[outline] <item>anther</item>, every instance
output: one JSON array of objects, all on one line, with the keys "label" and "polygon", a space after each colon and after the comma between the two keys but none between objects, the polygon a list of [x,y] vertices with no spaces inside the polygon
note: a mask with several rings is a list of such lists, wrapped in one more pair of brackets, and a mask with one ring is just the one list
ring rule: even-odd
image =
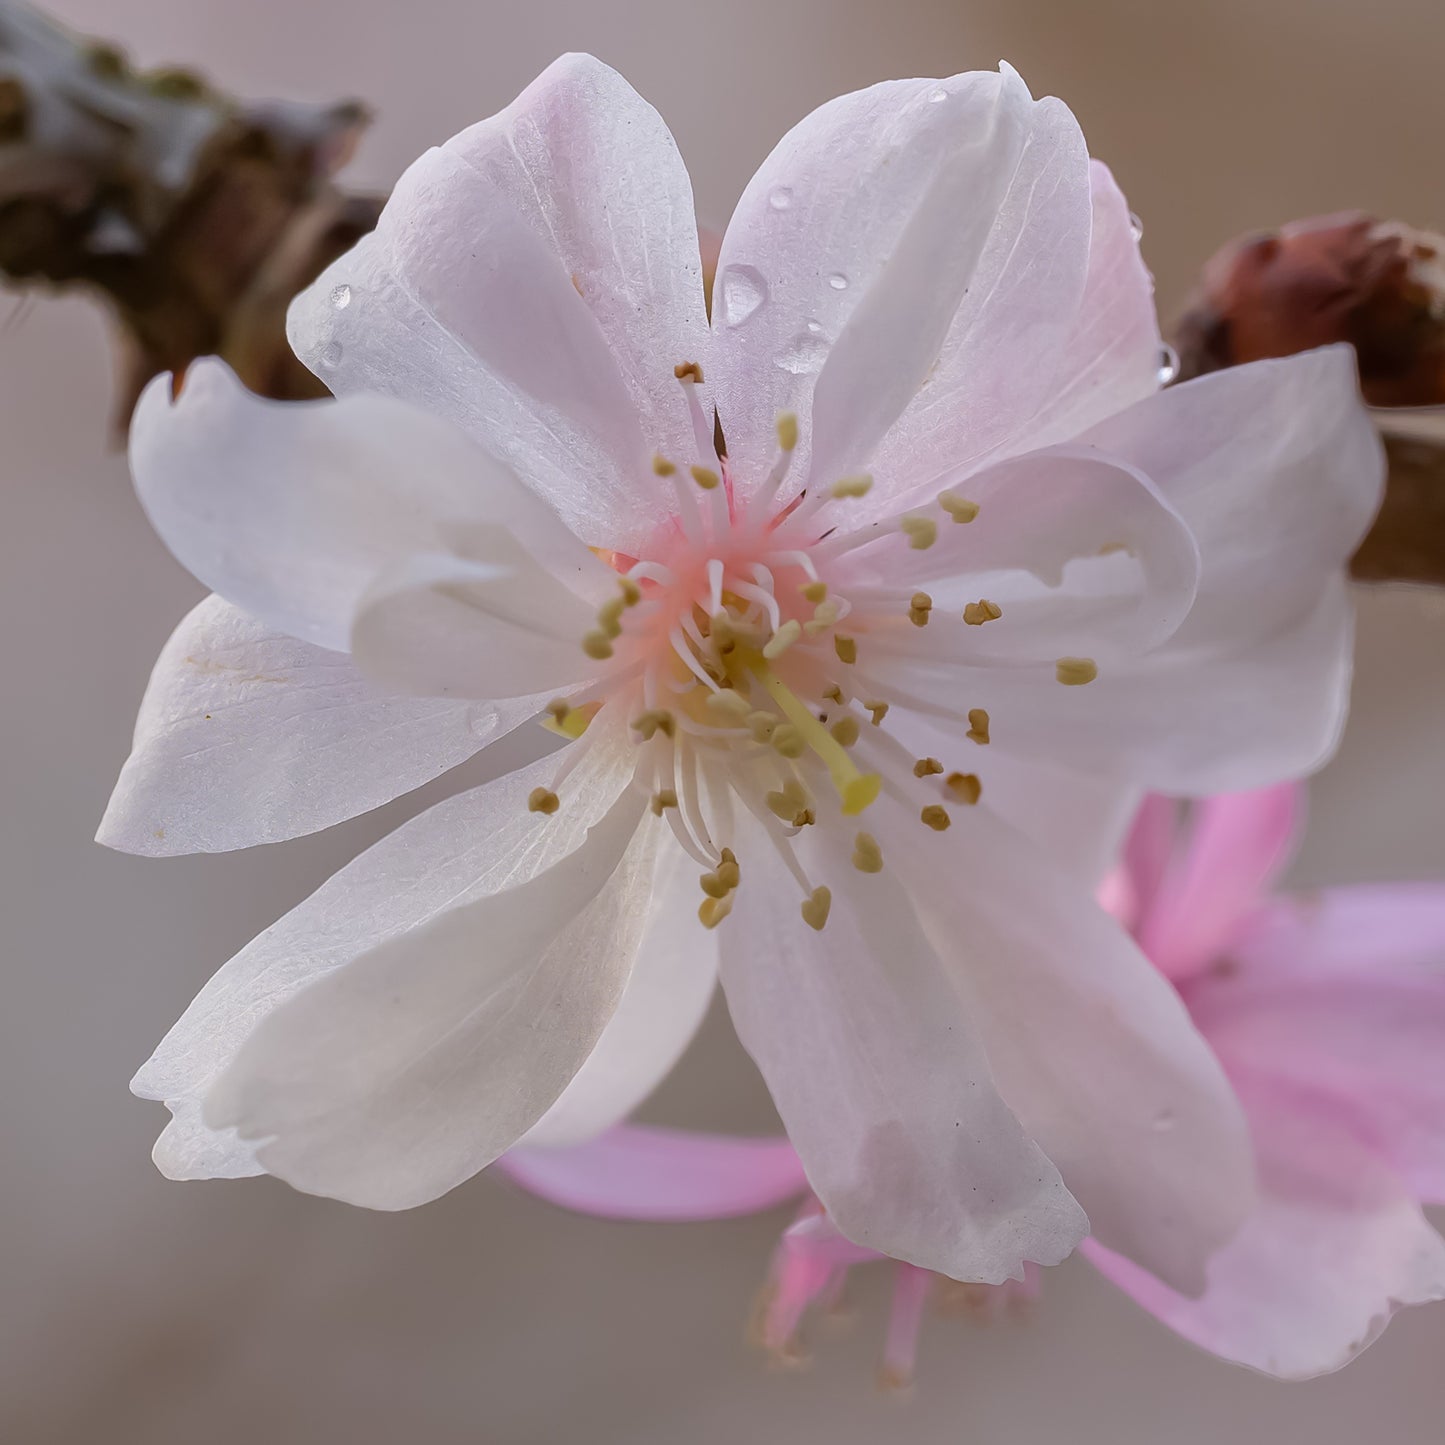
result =
[{"label": "anther", "polygon": [[890,704],[885,701],[874,700],[876,701],[864,701],[863,706],[871,713],[871,722],[874,727],[880,726],[890,709]]},{"label": "anther", "polygon": [[968,711],[967,718],[970,726],[966,736],[977,744],[984,745],[990,743],[990,718],[987,710],[980,708],[975,708]]},{"label": "anther", "polygon": [[981,599],[977,602],[966,604],[962,616],[965,624],[978,626],[1001,617],[1002,611],[998,605],[986,599]]},{"label": "anther", "polygon": [[846,748],[857,742],[860,732],[858,722],[851,716],[844,716],[832,724],[829,730],[834,738]]},{"label": "anther", "polygon": [[784,452],[792,452],[796,447],[799,435],[799,426],[797,414],[793,412],[780,412],[776,419],[776,432],[779,445]]},{"label": "anther", "polygon": [[852,865],[857,869],[866,873],[882,872],[883,860],[881,848],[874,836],[866,832],[860,832],[855,836],[854,849],[851,859]]},{"label": "anther", "polygon": [[807,750],[807,743],[801,730],[792,723],[785,722],[780,724],[774,729],[770,739],[772,747],[785,758],[794,759],[801,757]]},{"label": "anther", "polygon": [[954,771],[944,779],[944,785],[955,798],[969,806],[978,803],[982,790],[981,782],[977,775]]},{"label": "anther", "polygon": [[778,657],[797,641],[802,634],[802,624],[796,619],[790,619],[781,625],[762,649],[762,656],[770,661]]},{"label": "anther", "polygon": [[923,550],[932,546],[937,538],[937,523],[931,518],[915,514],[907,514],[900,519],[900,529],[908,536],[910,549]]},{"label": "anther", "polygon": [[573,741],[581,737],[602,705],[600,701],[592,701],[573,708],[565,699],[555,699],[547,704],[545,711],[549,716],[543,720],[543,727]]},{"label": "anther", "polygon": [[828,919],[831,905],[831,891],[825,886],[818,886],[801,905],[801,917],[810,927],[817,931],[822,931]]},{"label": "anther", "polygon": [[927,805],[921,811],[920,818],[925,825],[936,831],[944,831],[951,825],[951,820],[946,810],[941,805]]},{"label": "anther", "polygon": [[539,787],[532,790],[528,797],[528,808],[529,812],[551,815],[558,811],[560,804],[557,794],[545,788]]},{"label": "anther", "polygon": [[920,591],[914,593],[910,601],[909,614],[910,621],[916,626],[921,627],[927,625],[933,604],[930,594]]},{"label": "anther", "polygon": [[678,807],[678,800],[676,792],[672,789],[661,789],[652,796],[651,807],[654,815],[661,817],[665,809]]},{"label": "anther", "polygon": [[611,640],[603,630],[591,630],[582,637],[582,649],[587,656],[597,660],[604,660],[613,656],[613,650]]},{"label": "anther", "polygon": [[669,477],[675,474],[677,466],[661,454],[657,452],[652,459],[652,468],[655,474],[660,477]]},{"label": "anther", "polygon": [[759,742],[769,742],[780,721],[776,714],[766,711],[758,710],[750,713],[745,717],[745,722],[754,739]]},{"label": "anther", "polygon": [[840,687],[836,684],[830,684],[827,688],[823,689],[821,695],[825,699],[830,700],[841,706],[845,701],[843,693]]},{"label": "anther", "polygon": [[694,481],[702,490],[710,491],[716,488],[720,482],[719,474],[714,470],[698,465],[692,465],[689,470]]},{"label": "anther", "polygon": [[922,778],[943,773],[944,769],[942,764],[938,759],[931,757],[927,757],[916,760],[912,772],[916,778]]},{"label": "anther", "polygon": [[856,663],[857,653],[857,644],[854,638],[835,633],[833,641],[836,655],[841,662],[850,665]]},{"label": "anther", "polygon": [[627,604],[624,597],[620,596],[610,599],[599,608],[597,618],[601,630],[610,640],[620,636],[622,631],[621,616]]},{"label": "anther", "polygon": [[1098,675],[1097,665],[1092,659],[1086,658],[1064,657],[1056,661],[1056,676],[1059,683],[1069,686],[1084,685],[1096,679]]},{"label": "anther", "polygon": [[698,918],[705,928],[712,930],[731,912],[732,900],[730,896],[720,898],[709,897],[704,899],[698,910]]},{"label": "anther", "polygon": [[638,604],[642,599],[642,591],[637,582],[630,578],[624,577],[619,579],[619,587],[625,607],[629,608]]},{"label": "anther", "polygon": [[672,713],[664,709],[654,709],[642,712],[632,719],[630,726],[646,741],[651,740],[659,730],[669,739],[675,736],[676,723]]},{"label": "anther", "polygon": [[826,583],[820,580],[813,580],[800,586],[799,590],[804,599],[813,604],[820,604],[827,598],[828,588]]},{"label": "anther", "polygon": [[680,381],[689,380],[698,384],[702,384],[704,379],[702,368],[697,362],[683,362],[676,365],[673,372],[675,378]]},{"label": "anther", "polygon": [[860,498],[866,495],[871,488],[873,479],[868,473],[843,478],[833,483],[830,489],[831,496],[838,499]]},{"label": "anther", "polygon": [[955,523],[970,523],[978,516],[980,508],[978,503],[964,498],[949,490],[940,493],[937,500],[940,506],[952,519]]},{"label": "anther", "polygon": [[840,604],[835,600],[825,600],[816,607],[812,618],[803,625],[803,631],[810,636],[814,636],[832,626],[838,619],[841,612]]},{"label": "anther", "polygon": [[752,711],[751,703],[734,689],[725,688],[708,694],[705,700],[705,706],[730,721],[738,721],[746,718]]}]

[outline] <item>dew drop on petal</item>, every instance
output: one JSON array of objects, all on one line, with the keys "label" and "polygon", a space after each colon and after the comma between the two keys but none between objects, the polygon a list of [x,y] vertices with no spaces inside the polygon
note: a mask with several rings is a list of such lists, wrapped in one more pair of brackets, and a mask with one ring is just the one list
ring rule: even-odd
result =
[{"label": "dew drop on petal", "polygon": [[722,318],[725,324],[732,327],[739,326],[755,314],[767,297],[767,284],[761,273],[754,267],[747,265],[732,265],[725,269],[718,282]]},{"label": "dew drop on petal", "polygon": [[769,204],[775,210],[785,210],[792,206],[793,198],[793,193],[790,187],[778,187],[772,191],[769,197]]},{"label": "dew drop on petal", "polygon": [[815,336],[826,337],[826,331],[822,324],[815,319],[809,319],[806,324],[806,328],[809,333]]},{"label": "dew drop on petal", "polygon": [[322,349],[319,359],[325,366],[334,367],[340,363],[342,356],[342,346],[333,340]]},{"label": "dew drop on petal", "polygon": [[775,357],[776,364],[781,368],[795,375],[806,375],[820,370],[829,352],[829,343],[824,335],[810,329],[794,337]]},{"label": "dew drop on petal", "polygon": [[1129,217],[1130,233],[1135,242],[1141,241],[1144,233],[1144,226],[1142,221],[1136,213],[1131,212]]},{"label": "dew drop on petal", "polygon": [[1172,346],[1166,343],[1161,350],[1159,360],[1158,382],[1162,386],[1167,385],[1175,379],[1179,372],[1180,364],[1178,354]]},{"label": "dew drop on petal", "polygon": [[840,291],[844,290],[848,287],[849,283],[847,276],[838,272],[830,274],[827,278],[829,286],[836,290]]},{"label": "dew drop on petal", "polygon": [[350,286],[345,284],[341,284],[334,287],[330,294],[330,301],[333,307],[338,310],[345,309],[352,301],[352,292]]},{"label": "dew drop on petal", "polygon": [[931,103],[943,103],[948,97],[948,91],[940,86],[930,93],[928,98]]}]

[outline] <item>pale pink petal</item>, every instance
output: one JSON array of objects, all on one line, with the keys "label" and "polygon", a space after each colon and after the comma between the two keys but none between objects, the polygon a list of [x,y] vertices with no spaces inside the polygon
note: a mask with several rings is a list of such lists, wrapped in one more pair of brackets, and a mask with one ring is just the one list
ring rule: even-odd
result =
[{"label": "pale pink petal", "polygon": [[[733,911],[721,928],[721,980],[740,1039],[759,1066],[813,1187],[839,1230],[857,1244],[955,1277],[994,1283],[1018,1275],[1025,1261],[1059,1262],[1087,1230],[1087,1222],[1051,1164],[997,1096],[970,1005],[915,918],[915,904],[892,869],[869,875],[850,868],[840,819],[799,836],[818,878],[832,888],[831,915],[821,933],[804,927],[799,916],[800,891],[781,869],[747,865]],[[739,858],[766,858],[767,842],[758,836]],[[780,966],[779,939],[787,940],[785,966]]]},{"label": "pale pink petal", "polygon": [[1209,965],[1234,938],[1245,916],[1259,905],[1286,864],[1302,826],[1304,795],[1301,785],[1288,783],[1250,792],[1224,795],[1204,800],[1193,808],[1178,852],[1134,933],[1155,966],[1177,981]]},{"label": "pale pink petal", "polygon": [[413,551],[450,546],[478,525],[507,526],[548,570],[585,594],[604,569],[550,511],[522,488],[511,473],[450,425],[420,410],[382,396],[302,403],[269,401],[253,395],[219,360],[203,360],[189,368],[181,395],[173,400],[168,376],[155,379],[140,398],[130,432],[130,458],[138,495],[157,532],[185,566],[227,600],[281,631],[334,650],[345,651],[354,605],[378,570]]},{"label": "pale pink petal", "polygon": [[1445,886],[1422,883],[1354,887],[1271,901],[1235,939],[1224,968],[1189,982],[1188,997],[1197,1020],[1226,1064],[1331,1095],[1337,1111],[1428,1200],[1445,1201]]},{"label": "pale pink petal", "polygon": [[669,836],[660,840],[648,921],[621,1002],[585,1063],[554,1104],[521,1141],[525,1146],[575,1146],[618,1124],[653,1091],[680,1058],[701,1023],[715,989],[717,972],[717,934],[701,928],[697,915],[697,864]]},{"label": "pale pink petal", "polygon": [[951,808],[952,826],[941,835],[919,826],[915,815],[885,822],[886,797],[873,806],[869,819],[908,891],[985,1048],[1001,1096],[1045,1152],[1089,1217],[1092,1234],[1189,1292],[1202,1286],[1205,1261],[1234,1231],[1253,1205],[1251,1149],[1245,1122],[1227,1081],[1178,996],[1114,920],[1095,904],[1086,885],[1055,868],[980,806]]},{"label": "pale pink petal", "polygon": [[1261,1194],[1258,1210],[1208,1264],[1208,1288],[1200,1299],[1185,1298],[1091,1239],[1082,1249],[1099,1269],[1150,1312],[1186,1338],[1220,1356],[1285,1379],[1309,1378],[1341,1367],[1380,1336],[1397,1307],[1445,1298],[1445,1246],[1397,1176],[1336,1112],[1332,1097],[1249,1083],[1244,1095],[1259,1154]]},{"label": "pale pink petal", "polygon": [[242,848],[310,833],[379,806],[449,769],[535,714],[547,698],[517,699],[506,705],[398,697],[365,680],[346,656],[291,639],[212,595],[191,611],[164,646],[141,705],[133,745],[100,825],[97,841],[123,851],[158,856]]},{"label": "pale pink petal", "polygon": [[[1047,389],[1054,349],[1077,311],[1087,264],[1090,198],[1086,151],[1071,114],[1056,100],[1033,102],[1016,75],[978,72],[941,80],[894,81],[830,101],[785,135],[747,187],[723,241],[716,288],[717,394],[734,473],[744,491],[760,482],[771,462],[775,413],[795,410],[805,424],[793,474],[800,486],[810,468],[823,483],[863,465],[902,412],[873,469],[879,478],[872,504],[885,510],[902,488],[921,484],[1027,419]],[[809,463],[810,415],[819,452]]]},{"label": "pale pink petal", "polygon": [[568,1209],[609,1218],[674,1221],[725,1218],[770,1209],[806,1191],[807,1182],[795,1151],[786,1139],[729,1137],[655,1127],[622,1125],[588,1142],[565,1149],[516,1148],[497,1161],[497,1166],[526,1189]]},{"label": "pale pink petal", "polygon": [[1122,867],[1127,880],[1128,915],[1121,919],[1132,931],[1152,907],[1173,853],[1182,816],[1182,804],[1159,794],[1149,794],[1141,802],[1125,837],[1122,854]]},{"label": "pale pink petal", "polygon": [[375,233],[327,269],[293,304],[288,329],[297,352],[337,394],[376,390],[419,402],[460,423],[550,501],[588,543],[626,548],[654,521],[655,480],[645,463],[653,450],[690,455],[693,433],[673,366],[693,360],[710,369],[699,250],[690,181],[661,117],[613,71],[586,55],[556,61],[507,109],[422,156],[398,181]]},{"label": "pale pink petal", "polygon": [[550,757],[429,808],[352,861],[308,899],[244,948],[214,975],[136,1076],[131,1086],[139,1096],[166,1101],[176,1116],[157,1151],[157,1161],[189,1161],[184,1167],[224,1168],[227,1156],[254,1157],[252,1147],[226,1131],[209,1131],[200,1119],[200,1102],[260,1022],[315,981],[343,969],[369,951],[416,934],[454,910],[527,882],[569,857],[627,787],[633,759],[623,720],[610,720],[605,712],[595,719],[584,741],[591,748],[559,789],[563,805],[555,817],[527,811],[531,789],[553,786],[560,760]]}]

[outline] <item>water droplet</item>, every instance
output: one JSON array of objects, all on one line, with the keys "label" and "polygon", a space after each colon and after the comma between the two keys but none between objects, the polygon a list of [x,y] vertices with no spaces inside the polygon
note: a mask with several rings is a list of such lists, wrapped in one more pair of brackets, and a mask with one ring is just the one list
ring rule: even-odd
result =
[{"label": "water droplet", "polygon": [[754,267],[747,265],[731,265],[723,272],[718,281],[721,313],[724,323],[731,327],[739,326],[755,314],[767,297],[767,284],[761,273]]},{"label": "water droplet", "polygon": [[333,307],[339,310],[344,309],[351,303],[352,295],[350,285],[341,284],[334,287],[330,294],[330,300]]},{"label": "water droplet", "polygon": [[1144,233],[1144,226],[1142,221],[1136,213],[1130,212],[1129,221],[1131,235],[1135,242],[1141,241]]},{"label": "water droplet", "polygon": [[824,335],[810,330],[796,335],[775,358],[776,364],[783,369],[795,375],[806,375],[820,370],[829,352],[829,343]]},{"label": "water droplet", "polygon": [[1157,1113],[1151,1122],[1152,1129],[1157,1132],[1163,1133],[1171,1130],[1177,1125],[1177,1117],[1174,1111],[1166,1108]]},{"label": "water droplet", "polygon": [[320,354],[319,360],[328,367],[334,367],[340,363],[342,356],[342,348],[340,344],[334,341],[325,345]]},{"label": "water droplet", "polygon": [[829,284],[833,289],[841,291],[847,288],[849,284],[848,278],[844,274],[835,272],[829,275],[827,279]]},{"label": "water droplet", "polygon": [[793,203],[793,191],[787,187],[778,187],[772,191],[769,197],[769,203],[774,210],[787,210]]},{"label": "water droplet", "polygon": [[948,92],[945,88],[939,87],[930,93],[928,98],[931,103],[941,103],[947,100],[948,96]]},{"label": "water droplet", "polygon": [[1158,381],[1161,386],[1169,385],[1179,373],[1180,365],[1178,354],[1172,346],[1166,343],[1161,350],[1159,361]]},{"label": "water droplet", "polygon": [[806,324],[807,331],[812,335],[821,337],[826,336],[826,330],[824,326],[815,319],[809,319]]}]

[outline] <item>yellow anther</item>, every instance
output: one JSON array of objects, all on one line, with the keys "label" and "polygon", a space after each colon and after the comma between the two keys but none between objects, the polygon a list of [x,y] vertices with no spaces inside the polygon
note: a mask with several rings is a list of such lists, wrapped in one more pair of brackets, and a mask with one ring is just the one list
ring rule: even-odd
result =
[{"label": "yellow anther", "polygon": [[778,442],[783,451],[791,452],[796,448],[799,434],[799,424],[797,414],[789,410],[778,414],[775,425]]},{"label": "yellow anther", "polygon": [[558,811],[560,804],[557,794],[545,788],[539,787],[533,789],[528,796],[528,808],[529,812],[551,815]]},{"label": "yellow anther", "polygon": [[794,817],[793,822],[795,826],[800,827],[813,825],[816,821],[814,811],[810,808],[806,808]]},{"label": "yellow anther", "polygon": [[798,640],[802,634],[802,624],[796,619],[789,619],[776,630],[772,637],[762,648],[762,656],[770,661],[777,658]]},{"label": "yellow anther", "polygon": [[596,660],[605,660],[614,655],[611,640],[603,630],[592,630],[583,635],[582,642],[582,649],[587,656]]},{"label": "yellow anther", "polygon": [[831,905],[831,891],[825,886],[818,886],[801,905],[801,917],[810,927],[817,931],[822,931],[828,919]]},{"label": "yellow anther", "polygon": [[970,523],[978,516],[980,508],[978,503],[964,498],[949,490],[945,490],[938,495],[938,503],[955,523]]},{"label": "yellow anther", "polygon": [[708,635],[720,656],[731,652],[736,646],[739,639],[739,632],[733,619],[727,611],[723,610],[713,615],[708,621]]},{"label": "yellow anther", "polygon": [[921,627],[926,625],[929,619],[933,604],[932,600],[929,594],[920,591],[913,594],[910,601],[909,614],[910,621],[916,626]]},{"label": "yellow anther", "polygon": [[759,710],[748,714],[745,721],[754,739],[759,742],[769,742],[780,721],[775,713]]},{"label": "yellow anther", "polygon": [[702,368],[698,363],[689,361],[677,364],[674,368],[674,377],[679,380],[690,380],[698,384],[702,383],[704,379]]},{"label": "yellow anther", "polygon": [[589,702],[574,708],[563,699],[554,699],[544,710],[550,715],[543,720],[543,727],[573,741],[582,736],[602,705],[600,701]]},{"label": "yellow anther", "polygon": [[828,591],[827,584],[820,580],[814,580],[801,585],[799,590],[804,599],[813,604],[820,604],[826,599]]},{"label": "yellow anther", "polygon": [[830,700],[841,706],[844,702],[844,695],[840,687],[835,684],[830,684],[827,688],[823,689],[821,695],[825,699]]},{"label": "yellow anther", "polygon": [[970,726],[966,736],[977,744],[986,745],[991,741],[989,732],[990,720],[988,712],[981,708],[969,709],[967,716]]},{"label": "yellow anther", "polygon": [[982,790],[981,782],[977,775],[954,771],[944,779],[944,785],[955,798],[969,806],[978,803]]},{"label": "yellow anther", "polygon": [[608,638],[614,639],[622,634],[621,618],[626,605],[625,599],[621,595],[610,599],[599,608],[597,615],[598,625]]},{"label": "yellow anther", "polygon": [[851,716],[844,716],[833,723],[829,729],[832,736],[844,747],[852,746],[858,740],[860,731],[858,722]]},{"label": "yellow anther", "polygon": [[672,789],[661,789],[652,796],[651,803],[652,812],[657,816],[661,817],[665,809],[678,807],[677,793]]},{"label": "yellow anther", "polygon": [[859,832],[855,838],[854,849],[851,859],[852,865],[857,869],[866,873],[876,873],[882,871],[883,865],[882,851],[876,839],[868,832]]},{"label": "yellow anther", "polygon": [[638,733],[644,741],[651,740],[659,731],[669,738],[675,737],[675,719],[672,713],[663,709],[655,709],[642,712],[631,720],[631,728]]},{"label": "yellow anther", "polygon": [[704,899],[698,910],[698,918],[705,928],[710,930],[716,928],[731,911],[732,903],[731,896],[719,898],[708,897]]},{"label": "yellow anther", "polygon": [[1001,617],[1001,608],[996,604],[986,599],[981,599],[977,602],[967,604],[963,611],[962,618],[966,624],[978,626]]},{"label": "yellow anther", "polygon": [[890,709],[890,704],[885,701],[874,700],[876,701],[864,701],[863,706],[870,712],[872,725],[876,727],[880,725]]},{"label": "yellow anther", "polygon": [[944,771],[942,763],[932,756],[916,760],[913,769],[913,773],[916,778],[920,778],[940,774]]},{"label": "yellow anther", "polygon": [[946,810],[941,805],[927,805],[921,811],[920,818],[923,823],[934,830],[941,832],[946,830],[951,824],[951,820]]},{"label": "yellow anther", "polygon": [[660,477],[668,477],[674,475],[677,470],[675,464],[658,452],[652,459],[652,468],[655,474]]},{"label": "yellow anther", "polygon": [[804,624],[803,630],[811,637],[832,626],[837,620],[841,611],[841,605],[835,600],[825,600],[816,607],[812,618]]},{"label": "yellow anther", "polygon": [[856,639],[836,633],[833,640],[836,655],[841,662],[850,665],[856,663],[857,653]]},{"label": "yellow anther", "polygon": [[729,721],[739,721],[746,718],[752,711],[751,703],[735,690],[726,688],[708,694],[705,700],[705,707]]},{"label": "yellow anther", "polygon": [[704,490],[713,490],[720,484],[720,476],[716,471],[699,465],[692,465],[689,470],[692,477],[696,484]]},{"label": "yellow anther", "polygon": [[937,538],[937,523],[931,518],[915,514],[907,514],[900,519],[900,529],[908,536],[910,548],[917,550],[923,550],[932,546]]},{"label": "yellow anther", "polygon": [[621,577],[618,584],[625,606],[629,608],[638,604],[642,598],[642,591],[637,582],[630,578]]},{"label": "yellow anther", "polygon": [[871,488],[873,479],[868,473],[845,477],[833,483],[830,489],[831,495],[836,499],[860,498],[866,495]]},{"label": "yellow anther", "polygon": [[716,875],[728,890],[732,890],[738,887],[740,880],[740,868],[735,858],[731,854],[730,850],[724,849],[723,854],[716,871]]},{"label": "yellow anther", "polygon": [[1056,676],[1059,683],[1069,686],[1084,685],[1096,679],[1098,675],[1097,665],[1092,659],[1086,658],[1064,657],[1056,661]]},{"label": "yellow anther", "polygon": [[797,726],[790,722],[782,722],[775,728],[770,739],[772,747],[783,756],[792,759],[800,758],[807,750],[807,742],[803,733]]},{"label": "yellow anther", "polygon": [[727,883],[714,871],[700,876],[699,882],[703,892],[707,897],[715,899],[725,898],[732,890],[732,886]]}]

